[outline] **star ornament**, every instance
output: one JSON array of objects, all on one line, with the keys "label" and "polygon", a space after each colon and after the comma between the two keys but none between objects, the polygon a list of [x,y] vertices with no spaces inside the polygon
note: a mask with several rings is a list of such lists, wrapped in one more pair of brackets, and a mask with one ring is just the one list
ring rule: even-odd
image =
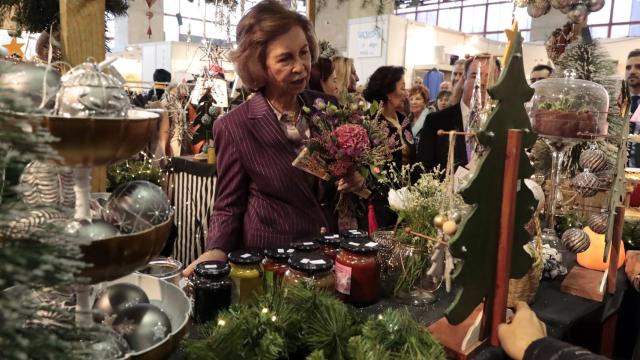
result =
[{"label": "star ornament", "polygon": [[22,47],[25,43],[18,43],[16,37],[12,37],[11,42],[8,44],[1,45],[6,48],[9,54],[9,56],[16,55],[20,57],[20,58],[24,58],[24,52],[22,51]]},{"label": "star ornament", "polygon": [[503,67],[506,67],[506,62],[511,51],[513,45],[513,41],[515,38],[515,34],[519,31],[518,28],[518,22],[514,20],[513,24],[511,29],[505,29],[505,33],[508,39],[508,40],[503,57],[502,56]]}]

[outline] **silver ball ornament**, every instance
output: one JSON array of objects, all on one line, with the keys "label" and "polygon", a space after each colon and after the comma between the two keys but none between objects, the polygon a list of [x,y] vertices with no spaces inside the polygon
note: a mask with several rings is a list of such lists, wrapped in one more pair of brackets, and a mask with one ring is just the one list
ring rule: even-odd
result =
[{"label": "silver ball ornament", "polygon": [[588,221],[588,225],[591,230],[598,234],[603,234],[606,232],[608,225],[608,213],[600,213],[591,215]]},{"label": "silver ball ornament", "polygon": [[542,3],[544,4],[530,3],[527,6],[527,12],[531,17],[536,18],[540,17],[546,14],[550,11],[551,7],[550,3],[546,2]]},{"label": "silver ball ornament", "polygon": [[588,170],[594,173],[598,172],[605,169],[607,165],[607,156],[602,150],[598,149],[589,149],[584,151],[580,155],[579,160],[579,164],[583,169]]},{"label": "silver ball ornament", "polygon": [[93,304],[94,316],[95,321],[100,322],[113,316],[132,306],[143,303],[149,303],[149,300],[145,292],[138,286],[128,283],[116,283],[102,290],[97,296]]},{"label": "silver ball ornament", "polygon": [[[35,112],[41,104],[44,96],[46,97],[44,109],[51,109],[53,106],[53,100],[60,85],[60,76],[55,70],[49,70],[44,66],[40,66],[28,64],[13,64],[8,63],[0,63],[0,110],[5,110],[17,112]],[[47,92],[43,93],[43,84]]]},{"label": "silver ball ornament", "polygon": [[135,351],[141,351],[151,347],[156,344],[163,341],[172,331],[171,323],[169,318],[159,307],[149,304],[139,304],[121,311],[116,317],[113,323],[114,330],[122,335],[129,345]]},{"label": "silver ball ornament", "polygon": [[573,178],[571,182],[574,189],[579,194],[583,197],[587,198],[596,195],[599,190],[600,185],[597,176],[592,173],[588,171],[585,171],[580,173]]},{"label": "silver ball ornament", "polygon": [[589,248],[590,242],[589,236],[582,229],[574,228],[570,228],[564,232],[561,239],[564,246],[570,251],[574,253],[580,253],[585,251]]},{"label": "silver ball ornament", "polygon": [[588,14],[588,10],[586,6],[582,4],[577,4],[567,13],[567,17],[573,22],[577,24],[581,24],[585,22]]},{"label": "silver ball ornament", "polygon": [[131,106],[129,100],[121,82],[114,77],[101,71],[96,64],[85,62],[73,68],[61,78],[61,87],[56,98],[55,111],[57,115],[68,117],[92,117],[125,118],[128,110]]},{"label": "silver ball ornament", "polygon": [[604,7],[605,3],[605,0],[588,0],[586,3],[587,7],[590,12],[596,12],[600,10]]},{"label": "silver ball ornament", "polygon": [[81,226],[77,231],[77,235],[82,238],[87,239],[94,241],[100,240],[116,236],[120,234],[117,228],[109,223],[102,220],[97,219],[83,224]]},{"label": "silver ball ornament", "polygon": [[122,233],[133,233],[146,230],[167,221],[170,217],[172,212],[170,203],[167,197],[160,187],[147,181],[137,180],[118,186],[113,192],[107,201],[105,208],[105,220],[116,226]]},{"label": "silver ball ornament", "polygon": [[80,339],[76,347],[74,347],[72,358],[86,358],[90,355],[92,360],[106,360],[119,359],[124,357],[126,353],[130,351],[129,345],[123,337],[113,330],[108,327],[103,330],[95,332],[89,332],[86,338]]},{"label": "silver ball ornament", "polygon": [[74,182],[73,172],[71,169],[59,166],[53,162],[44,162],[35,160],[29,163],[25,168],[20,178],[19,183],[24,189],[21,195],[24,203],[31,206],[54,206],[61,205],[67,207],[73,207],[75,203]]},{"label": "silver ball ornament", "polygon": [[461,213],[455,210],[449,210],[447,214],[448,219],[452,220],[453,221],[457,224],[459,224],[461,221],[462,218]]}]

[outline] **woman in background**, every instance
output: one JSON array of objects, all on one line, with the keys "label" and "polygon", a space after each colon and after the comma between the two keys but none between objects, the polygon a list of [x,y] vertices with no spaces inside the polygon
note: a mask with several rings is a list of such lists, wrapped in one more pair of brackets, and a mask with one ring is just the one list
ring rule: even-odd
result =
[{"label": "woman in background", "polygon": [[409,101],[411,125],[411,131],[414,138],[414,141],[416,148],[419,141],[419,137],[418,135],[424,124],[425,119],[428,113],[430,112],[427,106],[428,100],[430,96],[428,89],[420,84],[418,85],[414,85],[409,91]]},{"label": "woman in background", "polygon": [[309,82],[309,89],[338,97],[338,89],[337,80],[332,60],[324,57],[319,57],[317,61],[311,66],[311,74]]},{"label": "woman in background", "polygon": [[446,91],[442,91],[438,93],[438,94],[435,105],[435,111],[440,111],[447,108],[451,106],[451,102],[452,92]]},{"label": "woman in background", "polygon": [[332,59],[336,75],[338,94],[338,98],[342,100],[350,93],[356,93],[357,82],[359,81],[354,65],[353,59],[340,56],[334,56]]}]

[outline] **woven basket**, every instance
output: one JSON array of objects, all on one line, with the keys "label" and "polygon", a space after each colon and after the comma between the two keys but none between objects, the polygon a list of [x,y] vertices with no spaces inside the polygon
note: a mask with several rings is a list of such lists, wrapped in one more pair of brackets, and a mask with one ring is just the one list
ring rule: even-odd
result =
[{"label": "woven basket", "polygon": [[543,251],[540,226],[537,212],[534,216],[536,229],[535,244],[532,250],[533,263],[529,271],[521,279],[509,279],[509,287],[507,307],[514,307],[517,302],[522,301],[529,303],[532,301],[538,289],[542,276],[544,265],[544,258],[542,252]]}]

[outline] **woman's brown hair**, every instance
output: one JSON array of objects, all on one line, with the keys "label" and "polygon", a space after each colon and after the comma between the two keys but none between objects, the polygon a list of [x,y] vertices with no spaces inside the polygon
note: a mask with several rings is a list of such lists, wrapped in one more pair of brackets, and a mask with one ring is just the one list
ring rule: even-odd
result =
[{"label": "woman's brown hair", "polygon": [[236,35],[238,46],[231,54],[231,59],[235,65],[235,69],[245,86],[252,90],[261,90],[266,84],[267,79],[266,68],[266,49],[270,41],[286,33],[296,26],[300,27],[304,32],[309,46],[312,62],[317,61],[319,50],[313,26],[307,18],[297,12],[286,9],[278,0],[264,0],[253,7],[242,18],[237,26]]},{"label": "woman's brown hair", "polygon": [[409,91],[409,97],[416,95],[418,95],[422,96],[423,100],[424,100],[425,104],[428,104],[430,99],[430,95],[429,91],[425,86],[421,85],[414,85]]}]

